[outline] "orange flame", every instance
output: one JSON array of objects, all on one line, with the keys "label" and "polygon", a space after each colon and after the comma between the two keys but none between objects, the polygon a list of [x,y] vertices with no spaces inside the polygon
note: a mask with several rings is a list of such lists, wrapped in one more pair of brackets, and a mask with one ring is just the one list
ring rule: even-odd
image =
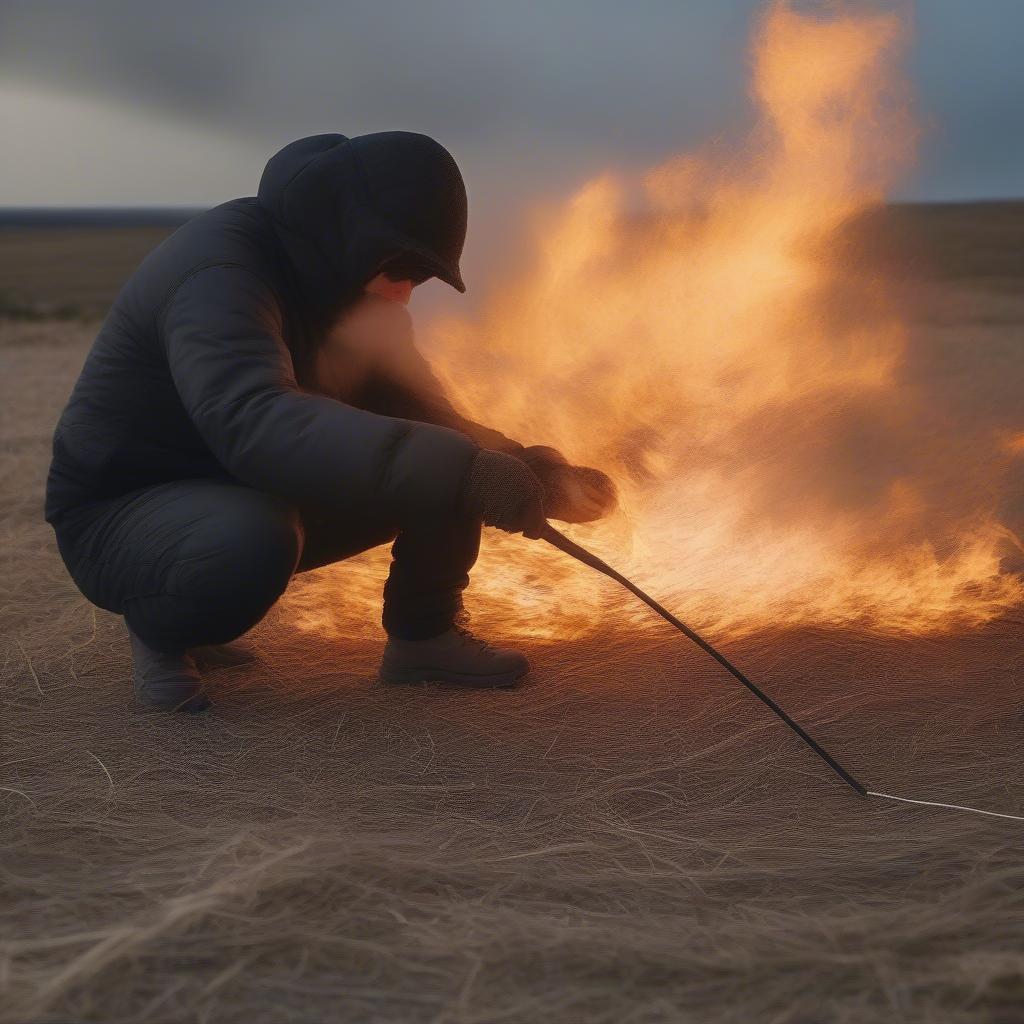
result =
[{"label": "orange flame", "polygon": [[[447,318],[428,327],[424,344],[455,400],[476,418],[522,441],[555,445],[575,462],[600,466],[619,482],[624,506],[613,520],[571,532],[695,625],[733,632],[783,623],[856,624],[922,632],[986,620],[1023,596],[1016,578],[998,574],[998,546],[1005,532],[987,509],[967,508],[935,538],[934,487],[919,477],[915,398],[898,384],[906,331],[884,283],[852,278],[827,257],[837,231],[850,217],[879,202],[907,160],[913,136],[896,64],[903,33],[899,18],[885,15],[817,19],[780,2],[770,5],[756,32],[753,95],[759,119],[742,154],[726,160],[712,153],[678,156],[636,180],[606,174],[587,184],[538,231],[534,264],[516,279],[495,289],[475,321]],[[476,611],[500,616],[506,630],[539,636],[571,636],[600,626],[609,585],[541,544],[489,535],[470,597]],[[347,602],[352,594],[351,566],[344,568]]]}]

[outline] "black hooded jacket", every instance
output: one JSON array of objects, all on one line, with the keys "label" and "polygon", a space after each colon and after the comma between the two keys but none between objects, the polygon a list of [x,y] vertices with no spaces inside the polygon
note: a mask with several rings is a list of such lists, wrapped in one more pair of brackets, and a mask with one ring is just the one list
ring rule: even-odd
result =
[{"label": "black hooded jacket", "polygon": [[380,415],[301,389],[301,376],[331,319],[391,257],[410,254],[430,272],[463,291],[458,264],[466,227],[466,198],[460,173],[448,151],[426,136],[395,132],[348,139],[340,135],[314,136],[289,145],[268,162],[257,196],[228,202],[188,222],[149,255],[121,290],[92,348],[55,433],[45,515],[57,528],[73,510],[165,481],[198,477],[226,478],[303,503],[375,516],[394,525],[452,512],[477,444],[461,430]]}]

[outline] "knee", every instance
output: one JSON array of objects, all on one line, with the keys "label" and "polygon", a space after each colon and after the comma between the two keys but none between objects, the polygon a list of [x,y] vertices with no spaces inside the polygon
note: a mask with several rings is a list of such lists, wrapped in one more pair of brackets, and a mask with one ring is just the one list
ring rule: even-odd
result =
[{"label": "knee", "polygon": [[[301,553],[303,534],[301,519],[296,508],[280,498],[258,492],[242,492],[232,496],[233,507],[227,510],[225,515],[210,523],[211,529],[208,535],[196,534],[189,540],[200,556],[211,550],[225,565],[237,568],[241,578],[249,582],[287,580],[293,571]],[[183,557],[188,557],[188,552],[182,551]]]},{"label": "knee", "polygon": [[[301,554],[304,537],[298,512],[285,501],[263,493],[239,490],[219,504],[216,515],[194,524],[178,553],[166,591],[150,600],[135,601],[133,608],[125,610],[126,618],[144,640],[159,648],[184,647],[225,642],[240,635],[259,622],[286,589]],[[170,630],[174,637],[154,635]],[[154,617],[160,620],[160,626],[152,629]]]},{"label": "knee", "polygon": [[179,553],[178,589],[191,591],[209,600],[228,600],[235,604],[261,603],[267,598],[276,599],[287,586],[301,554],[303,539],[301,520],[296,509],[281,499],[260,492],[240,490],[230,496],[228,505],[191,533]]}]

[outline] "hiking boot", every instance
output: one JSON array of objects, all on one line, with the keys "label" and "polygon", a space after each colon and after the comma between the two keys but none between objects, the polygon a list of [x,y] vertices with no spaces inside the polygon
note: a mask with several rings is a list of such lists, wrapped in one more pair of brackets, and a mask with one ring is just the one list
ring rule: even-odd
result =
[{"label": "hiking boot", "polygon": [[390,684],[407,684],[437,681],[467,687],[486,688],[512,687],[529,669],[529,663],[522,653],[515,650],[494,648],[461,627],[453,627],[444,633],[426,640],[412,641],[389,637],[383,656],[379,675],[382,682]]},{"label": "hiking boot", "polygon": [[186,652],[170,654],[153,650],[129,630],[133,661],[133,684],[137,699],[145,705],[166,710],[178,710],[190,713],[196,713],[206,710],[211,703],[203,690],[203,683],[194,659]]}]

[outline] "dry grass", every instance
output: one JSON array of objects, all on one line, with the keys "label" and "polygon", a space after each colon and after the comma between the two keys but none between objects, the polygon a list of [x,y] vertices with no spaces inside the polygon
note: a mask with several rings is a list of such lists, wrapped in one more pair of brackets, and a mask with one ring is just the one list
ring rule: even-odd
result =
[{"label": "dry grass", "polygon": [[[656,623],[648,634],[616,633],[613,614],[598,640],[531,649],[537,667],[529,686],[513,693],[475,694],[432,689],[384,690],[372,682],[378,639],[309,641],[289,615],[330,577],[344,581],[344,565],[304,581],[255,633],[264,664],[211,674],[215,712],[190,720],[140,711],[130,703],[123,627],[114,617],[91,609],[67,579],[39,510],[50,429],[91,334],[86,326],[21,323],[0,329],[0,463],[3,515],[0,575],[2,773],[0,777],[0,1021],[212,1021],[655,1022],[1018,1022],[1024,1012],[1024,873],[1020,824],[857,799],[712,664]],[[726,641],[729,652],[872,785],[892,791],[1021,812],[1020,621],[1014,617],[967,636],[909,639],[810,630]],[[980,304],[942,291],[947,318],[935,337],[952,349],[950,316],[975,316]],[[1018,321],[975,329],[1006,355],[1020,334]]]}]

